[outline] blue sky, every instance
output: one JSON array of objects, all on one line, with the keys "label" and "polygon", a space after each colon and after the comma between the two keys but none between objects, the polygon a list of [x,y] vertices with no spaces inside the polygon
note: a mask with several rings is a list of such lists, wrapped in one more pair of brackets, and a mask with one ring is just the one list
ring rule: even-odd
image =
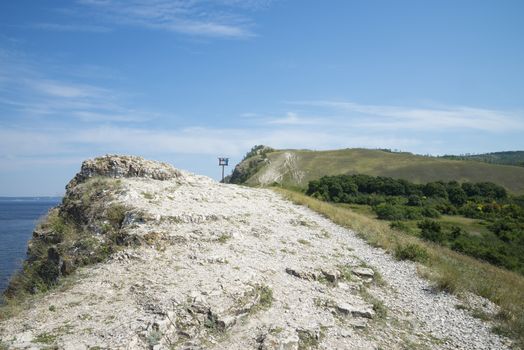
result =
[{"label": "blue sky", "polygon": [[82,160],[107,153],[135,154],[169,162],[177,167],[219,178],[216,156],[229,156],[234,164],[255,144],[265,144],[278,148],[330,149],[351,147],[390,148],[426,154],[469,153],[524,149],[524,26],[522,1],[446,0],[425,1],[289,0],[96,0],[40,1],[21,0],[0,2],[0,195],[62,195],[65,184],[78,170]]}]

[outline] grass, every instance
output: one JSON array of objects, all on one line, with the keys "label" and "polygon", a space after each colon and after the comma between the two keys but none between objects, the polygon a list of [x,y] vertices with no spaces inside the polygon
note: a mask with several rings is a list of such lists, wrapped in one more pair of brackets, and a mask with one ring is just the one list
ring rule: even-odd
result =
[{"label": "grass", "polygon": [[524,277],[515,273],[494,266],[434,244],[424,241],[405,233],[390,228],[388,222],[380,221],[355,212],[349,209],[336,206],[310,197],[300,193],[280,188],[273,189],[296,204],[304,205],[330,219],[340,225],[351,229],[373,246],[382,248],[394,255],[399,246],[404,247],[415,244],[427,252],[427,258],[420,267],[421,275],[433,281],[438,288],[445,291],[458,294],[469,292],[485,297],[499,306],[501,310],[497,318],[499,323],[495,330],[499,333],[509,335],[517,341],[518,346],[524,346],[524,299],[521,294],[524,289]]},{"label": "grass", "polygon": [[362,149],[345,149],[341,150],[321,151],[295,150],[281,150],[273,152],[267,154],[269,162],[251,172],[245,182],[250,185],[258,185],[257,178],[269,167],[277,171],[282,171],[277,168],[284,163],[285,153],[291,152],[297,156],[296,167],[305,174],[300,183],[294,179],[290,172],[284,174],[282,184],[286,187],[305,187],[310,180],[317,179],[324,175],[353,174],[357,173],[378,176],[386,176],[404,179],[417,183],[425,183],[438,180],[449,181],[458,179],[462,181],[479,182],[487,181],[496,183],[505,187],[514,194],[524,194],[524,167],[499,165],[461,160],[453,160],[415,155],[408,153],[395,153],[378,150]]},{"label": "grass", "polygon": [[57,335],[56,335],[49,333],[41,333],[35,337],[34,342],[38,343],[47,344],[49,345],[54,343],[56,341]]},{"label": "grass", "polygon": [[260,297],[258,304],[251,309],[249,313],[253,314],[261,310],[265,310],[269,309],[272,305],[273,301],[273,293],[272,289],[268,286],[264,285],[256,285],[254,290],[253,293],[258,294]]},{"label": "grass", "polygon": [[224,244],[232,238],[232,236],[230,234],[224,233],[220,235],[217,240],[218,242]]}]

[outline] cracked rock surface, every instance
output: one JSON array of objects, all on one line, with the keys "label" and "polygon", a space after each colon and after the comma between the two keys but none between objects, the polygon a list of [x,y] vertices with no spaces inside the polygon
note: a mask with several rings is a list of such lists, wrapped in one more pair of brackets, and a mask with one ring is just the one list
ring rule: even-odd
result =
[{"label": "cracked rock surface", "polygon": [[[415,348],[446,349],[510,349],[509,341],[492,333],[488,324],[455,307],[460,301],[452,295],[434,292],[428,282],[418,277],[415,263],[396,261],[381,250],[369,246],[352,232],[307,209],[286,201],[272,191],[218,183],[208,178],[177,170],[165,164],[134,158],[111,157],[101,161],[93,160],[70,185],[69,191],[90,176],[107,176],[119,178],[119,186],[112,189],[107,205],[121,204],[126,210],[119,234],[134,238],[125,241],[138,243],[125,245],[103,262],[79,268],[63,285],[35,298],[27,308],[0,324],[0,340],[10,349],[314,349],[396,349]],[[95,165],[104,171],[92,171]],[[95,229],[92,235],[104,235]]]}]

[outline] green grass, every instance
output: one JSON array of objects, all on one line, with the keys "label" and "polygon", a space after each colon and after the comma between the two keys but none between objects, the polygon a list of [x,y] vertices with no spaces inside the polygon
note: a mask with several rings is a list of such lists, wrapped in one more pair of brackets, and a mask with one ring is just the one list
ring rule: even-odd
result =
[{"label": "green grass", "polygon": [[286,187],[305,187],[310,180],[317,179],[325,175],[354,174],[364,174],[378,176],[385,176],[404,179],[417,183],[425,183],[433,181],[462,181],[479,182],[488,181],[501,185],[514,194],[524,194],[524,167],[491,164],[464,160],[451,160],[442,158],[421,156],[408,153],[395,153],[378,150],[362,149],[342,149],[344,150],[320,151],[298,150],[283,150],[272,152],[267,154],[269,161],[255,172],[252,172],[245,182],[250,185],[258,185],[258,175],[263,174],[265,170],[271,167],[275,170],[284,164],[284,153],[291,152],[297,156],[297,168],[305,175],[300,183],[293,179],[290,173],[284,175],[282,184]]},{"label": "green grass", "polygon": [[49,345],[54,343],[56,341],[57,337],[58,336],[50,333],[41,333],[35,337],[34,342],[38,343],[47,344]]},{"label": "green grass", "polygon": [[434,244],[427,242],[408,234],[390,228],[388,222],[380,221],[348,209],[315,199],[300,193],[280,188],[273,189],[296,204],[304,205],[330,219],[340,225],[353,230],[362,238],[373,246],[381,247],[393,255],[399,246],[417,245],[427,251],[427,259],[421,266],[421,275],[433,281],[439,289],[454,293],[470,292],[486,298],[497,304],[502,309],[497,318],[499,323],[495,329],[497,332],[511,336],[517,340],[517,346],[524,346],[524,299],[521,294],[524,289],[524,276],[494,266]]},{"label": "green grass", "polygon": [[[436,219],[441,225],[444,230],[449,230],[454,226],[459,227],[465,231],[472,235],[480,235],[484,233],[490,233],[485,223],[481,220],[468,218],[460,215],[442,215],[440,218]],[[337,203],[339,204],[332,203],[332,205],[341,208],[348,209],[355,213],[360,214],[371,219],[376,219],[377,215],[369,205],[351,204]],[[421,220],[403,220],[399,222],[394,222],[393,227],[394,229],[396,224],[403,227],[399,230],[418,236],[420,230],[416,224]]]}]

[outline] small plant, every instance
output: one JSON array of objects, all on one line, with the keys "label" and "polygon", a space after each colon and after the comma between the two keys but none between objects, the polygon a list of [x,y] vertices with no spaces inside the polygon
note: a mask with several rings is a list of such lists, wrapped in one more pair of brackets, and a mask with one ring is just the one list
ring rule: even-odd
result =
[{"label": "small plant", "polygon": [[157,330],[153,330],[147,335],[146,340],[149,346],[152,347],[156,345],[161,341],[162,337],[163,336],[161,332]]},{"label": "small plant", "polygon": [[257,305],[250,310],[250,313],[255,313],[261,310],[266,310],[270,308],[273,302],[273,293],[272,289],[268,286],[264,285],[256,285],[253,292],[254,293],[259,295],[259,301]]},{"label": "small plant", "polygon": [[400,244],[395,247],[394,254],[396,259],[401,260],[409,260],[419,262],[426,262],[429,256],[427,251],[422,245],[412,243],[409,243],[405,245]]},{"label": "small plant", "polygon": [[38,335],[34,338],[34,342],[45,344],[49,344],[47,345],[53,344],[56,340],[57,336],[53,334],[44,332]]},{"label": "small plant", "polygon": [[298,243],[305,245],[311,245],[310,241],[304,239],[300,239],[299,238]]},{"label": "small plant", "polygon": [[387,316],[387,309],[383,302],[372,295],[370,294],[366,288],[361,288],[360,293],[363,299],[372,304],[373,308],[374,312],[375,310],[376,317],[383,319]]},{"label": "small plant", "polygon": [[50,305],[48,309],[50,309],[48,310],[52,312],[56,311],[56,307],[54,305]]},{"label": "small plant", "polygon": [[114,228],[120,228],[124,220],[126,214],[128,210],[124,205],[117,203],[115,203],[110,206],[107,210],[107,218],[111,224]]},{"label": "small plant", "polygon": [[217,240],[218,242],[223,244],[225,243],[233,237],[229,234],[224,233],[220,235]]},{"label": "small plant", "polygon": [[338,270],[340,273],[340,277],[338,277],[342,280],[349,281],[352,279],[352,275],[351,268],[348,266],[344,265],[340,265],[339,267],[338,265]]},{"label": "small plant", "polygon": [[142,196],[146,199],[151,200],[154,198],[153,194],[152,194],[148,192],[142,192]]}]

